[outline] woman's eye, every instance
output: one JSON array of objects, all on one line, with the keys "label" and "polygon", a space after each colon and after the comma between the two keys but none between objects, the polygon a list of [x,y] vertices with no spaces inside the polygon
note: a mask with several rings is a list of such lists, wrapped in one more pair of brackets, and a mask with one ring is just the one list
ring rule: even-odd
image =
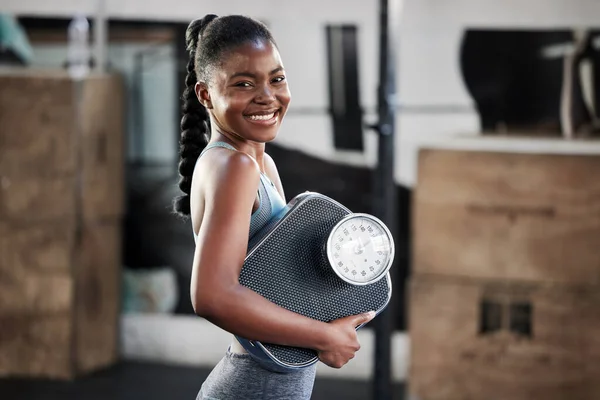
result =
[{"label": "woman's eye", "polygon": [[252,86],[250,82],[243,81],[245,82],[239,82],[234,85],[234,86],[241,87],[250,87]]}]

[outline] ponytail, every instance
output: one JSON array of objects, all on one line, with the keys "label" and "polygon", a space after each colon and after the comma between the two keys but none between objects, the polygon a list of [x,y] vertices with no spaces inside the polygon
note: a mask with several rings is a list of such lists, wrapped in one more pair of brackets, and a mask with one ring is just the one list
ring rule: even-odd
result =
[{"label": "ponytail", "polygon": [[183,194],[174,199],[174,212],[187,217],[190,213],[190,195],[193,171],[197,160],[210,138],[210,120],[207,110],[199,101],[195,92],[195,85],[198,80],[196,72],[196,53],[198,46],[199,38],[206,27],[216,16],[208,15],[202,19],[193,21],[188,27],[186,33],[186,46],[190,56],[187,66],[186,86],[182,97],[183,103],[182,107],[183,115],[180,125],[181,131],[179,155],[180,159],[178,169],[180,177],[179,182],[179,187]]}]

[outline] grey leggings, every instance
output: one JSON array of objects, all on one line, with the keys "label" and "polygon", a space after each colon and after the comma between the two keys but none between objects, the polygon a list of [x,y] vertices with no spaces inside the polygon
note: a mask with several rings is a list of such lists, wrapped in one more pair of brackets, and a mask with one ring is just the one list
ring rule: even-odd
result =
[{"label": "grey leggings", "polygon": [[239,354],[228,351],[212,371],[202,386],[196,400],[309,400],[312,392],[316,370],[316,364],[298,371],[284,374],[268,371],[257,364],[249,354]]}]

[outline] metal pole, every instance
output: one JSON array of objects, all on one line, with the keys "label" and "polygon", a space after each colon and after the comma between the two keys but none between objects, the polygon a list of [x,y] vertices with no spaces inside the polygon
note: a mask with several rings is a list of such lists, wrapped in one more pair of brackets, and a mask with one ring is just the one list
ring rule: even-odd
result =
[{"label": "metal pole", "polygon": [[[375,128],[379,135],[378,146],[378,162],[375,172],[375,212],[388,227],[394,237],[396,232],[396,189],[394,177],[394,162],[395,110],[396,106],[395,95],[395,48],[394,39],[396,35],[394,31],[395,25],[393,21],[397,18],[400,11],[398,1],[390,7],[394,0],[380,0],[380,54],[378,100],[378,108],[379,120]],[[375,343],[373,381],[373,400],[391,400],[393,392],[391,358],[392,351],[391,338],[394,327],[394,318],[396,311],[392,301],[386,310],[374,320],[375,334]],[[392,282],[395,282],[394,268],[391,268]]]},{"label": "metal pole", "polygon": [[97,0],[96,2],[94,22],[94,45],[95,67],[96,71],[103,73],[106,71],[107,63],[108,29],[107,12],[106,0]]}]

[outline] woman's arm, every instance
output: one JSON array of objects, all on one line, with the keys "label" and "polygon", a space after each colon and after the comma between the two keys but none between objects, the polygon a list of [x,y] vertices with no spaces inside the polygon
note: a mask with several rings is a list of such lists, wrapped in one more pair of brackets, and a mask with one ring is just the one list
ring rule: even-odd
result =
[{"label": "woman's arm", "polygon": [[330,346],[330,325],[289,311],[272,303],[251,290],[239,284],[238,279],[246,254],[251,211],[255,200],[260,177],[253,160],[243,153],[233,153],[224,159],[212,156],[211,176],[203,176],[204,214],[198,236],[193,265],[191,288],[192,302],[196,313],[218,326],[232,333],[251,340],[323,350]]}]

